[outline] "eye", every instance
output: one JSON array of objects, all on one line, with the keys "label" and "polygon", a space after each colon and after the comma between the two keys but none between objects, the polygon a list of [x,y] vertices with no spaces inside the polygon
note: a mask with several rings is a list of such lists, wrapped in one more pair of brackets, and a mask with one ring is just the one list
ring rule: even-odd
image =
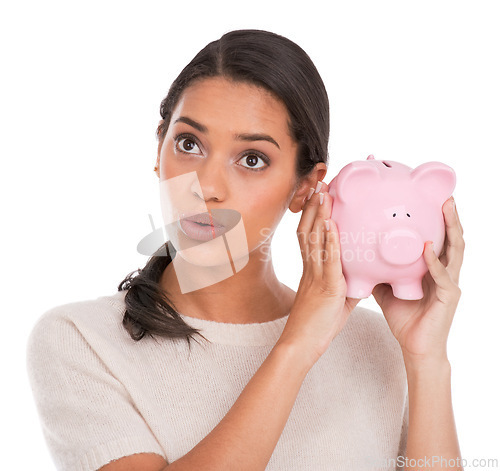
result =
[{"label": "eye", "polygon": [[[243,156],[240,160],[246,162],[250,167],[243,167],[253,171],[261,171],[265,169],[265,168],[269,166],[269,159],[263,155],[254,151],[251,152],[253,153],[249,153]],[[260,166],[256,166],[258,162],[258,159],[263,160],[264,164]]]},{"label": "eye", "polygon": [[[174,139],[176,151],[177,150],[182,153],[195,155],[196,154],[202,154],[202,152],[195,136],[188,134],[178,134]],[[258,151],[252,150],[246,153],[238,162],[243,161],[249,166],[242,166],[251,171],[260,171],[265,170],[266,167],[270,165],[270,161],[268,157]],[[259,158],[264,164],[257,166]]]},{"label": "eye", "polygon": [[[194,138],[188,135],[178,135],[174,140],[176,144],[176,148],[181,152],[190,154],[201,153],[201,151],[197,143]],[[198,151],[195,150],[198,149]]]}]

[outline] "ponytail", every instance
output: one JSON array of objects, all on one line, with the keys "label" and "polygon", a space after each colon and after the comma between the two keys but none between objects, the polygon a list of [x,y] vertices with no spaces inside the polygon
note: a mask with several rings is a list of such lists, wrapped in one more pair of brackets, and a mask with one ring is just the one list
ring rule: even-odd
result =
[{"label": "ponytail", "polygon": [[193,336],[196,334],[208,341],[198,330],[185,323],[166,296],[159,284],[162,273],[172,260],[171,253],[175,256],[176,250],[168,240],[150,258],[143,269],[137,269],[127,275],[118,286],[118,291],[128,290],[124,298],[126,307],[122,324],[133,340],[139,341],[146,335],[151,336],[155,335],[168,338],[185,338],[190,346],[190,339],[197,341]]}]

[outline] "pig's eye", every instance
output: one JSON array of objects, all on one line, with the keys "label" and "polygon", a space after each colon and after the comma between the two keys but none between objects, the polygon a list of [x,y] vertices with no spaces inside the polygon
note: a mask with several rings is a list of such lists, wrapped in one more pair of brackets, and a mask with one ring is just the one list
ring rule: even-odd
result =
[{"label": "pig's eye", "polygon": [[407,216],[410,217],[410,216],[407,212]]}]

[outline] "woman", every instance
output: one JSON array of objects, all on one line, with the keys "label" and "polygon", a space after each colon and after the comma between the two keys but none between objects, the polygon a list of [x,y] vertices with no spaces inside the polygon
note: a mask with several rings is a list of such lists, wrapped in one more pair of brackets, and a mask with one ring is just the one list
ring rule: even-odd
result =
[{"label": "woman", "polygon": [[[424,299],[406,302],[393,297],[390,286],[377,285],[373,293],[385,316],[357,306],[359,300],[348,298],[339,255],[339,234],[330,216],[332,204],[325,182],[329,128],[328,98],[323,82],[307,54],[289,39],[266,31],[243,30],[227,33],[201,50],[177,77],[162,104],[156,172],[159,178],[163,214],[169,239],[136,275],[128,274],[113,295],[57,307],[44,314],[33,329],[28,346],[28,371],[47,441],[58,469],[159,471],[165,469],[269,470],[392,469],[412,464],[400,461],[440,455],[444,459],[460,456],[451,406],[449,363],[446,354],[446,339],[459,298],[458,277],[463,255],[462,229],[450,200],[443,205],[448,240],[447,251],[438,260],[428,243],[423,254],[430,270],[424,280]],[[303,273],[297,293],[278,281],[269,255],[272,236],[285,211],[302,212],[297,232],[303,259]],[[194,223],[193,216],[206,217]]]}]

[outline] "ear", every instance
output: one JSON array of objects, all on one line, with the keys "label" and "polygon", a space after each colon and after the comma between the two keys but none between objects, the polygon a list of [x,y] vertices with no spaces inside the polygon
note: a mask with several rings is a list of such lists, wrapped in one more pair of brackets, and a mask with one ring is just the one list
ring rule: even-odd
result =
[{"label": "ear", "polygon": [[411,178],[418,189],[422,192],[429,196],[429,198],[438,202],[442,205],[453,193],[456,183],[456,175],[453,169],[444,163],[434,161],[427,162],[415,168],[411,173]]},{"label": "ear", "polygon": [[338,175],[337,177],[336,196],[340,201],[346,202],[358,196],[360,192],[364,191],[371,186],[370,183],[377,182],[380,176],[377,168],[372,165],[366,165],[365,161],[354,161],[344,167]]},{"label": "ear", "polygon": [[310,188],[316,188],[318,181],[322,181],[325,177],[327,172],[327,165],[323,162],[318,162],[315,166],[311,172],[302,178],[293,196],[289,206],[289,209],[294,213],[300,212],[302,209],[304,201],[307,196],[309,192]]},{"label": "ear", "polygon": [[159,179],[160,177],[160,154],[161,144],[160,142],[159,148],[155,165],[154,170]]}]

